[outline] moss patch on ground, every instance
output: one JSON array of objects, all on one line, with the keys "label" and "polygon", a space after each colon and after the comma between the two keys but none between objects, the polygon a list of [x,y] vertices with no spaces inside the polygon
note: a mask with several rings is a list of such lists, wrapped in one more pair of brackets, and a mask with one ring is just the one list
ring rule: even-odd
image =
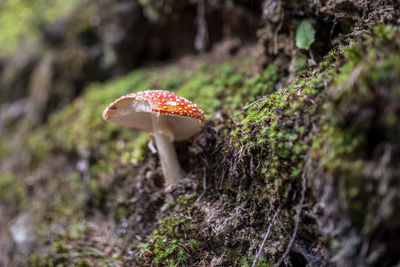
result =
[{"label": "moss patch on ground", "polygon": [[[43,230],[52,224],[73,225],[93,216],[100,216],[116,222],[111,224],[117,227],[124,220],[138,220],[138,225],[154,225],[153,238],[147,243],[160,252],[153,254],[152,262],[172,262],[181,254],[181,261],[186,261],[185,256],[189,247],[196,247],[198,241],[177,236],[171,239],[171,244],[178,249],[171,251],[163,244],[161,237],[168,234],[165,229],[169,225],[178,229],[191,222],[184,218],[176,223],[176,215],[156,217],[156,213],[163,201],[162,181],[157,157],[149,155],[146,147],[147,134],[106,123],[102,119],[102,113],[105,107],[115,99],[123,95],[152,88],[167,88],[195,102],[211,118],[224,107],[230,114],[271,90],[280,77],[273,66],[269,66],[263,73],[252,76],[246,73],[246,66],[250,65],[252,60],[247,59],[214,66],[203,65],[197,72],[189,71],[182,74],[171,68],[158,77],[157,70],[147,69],[139,70],[115,81],[104,84],[92,84],[81,97],[62,110],[50,116],[46,125],[35,130],[26,140],[23,162],[27,165],[34,183],[41,181],[41,186],[31,191],[28,198],[37,198],[37,193],[48,199],[50,204],[45,207],[36,202],[35,211],[49,219],[38,226],[38,232],[44,234],[40,242],[49,242],[45,237],[51,233],[52,242],[63,248],[72,248],[81,238],[93,235],[84,231],[76,238],[70,239],[70,230],[66,229],[65,234],[59,234],[60,229]],[[36,252],[31,261],[38,266],[50,264],[50,259],[55,264],[79,263],[80,257],[71,256],[79,252],[69,249],[67,251],[53,248],[49,251],[41,250]],[[155,169],[150,180],[141,181],[144,171]],[[140,227],[134,231],[136,235],[147,233],[153,228],[147,226],[146,232],[140,232]],[[125,250],[127,260],[136,260]],[[140,242],[136,241],[128,245],[133,249]],[[147,206],[155,211],[149,218]],[[113,244],[118,247],[122,246],[118,238]],[[124,234],[120,238],[125,241],[131,235]],[[100,262],[111,257],[91,259]],[[59,164],[51,163],[59,156]],[[90,247],[96,246],[91,243],[85,246]],[[20,176],[17,180],[25,182]],[[46,190],[53,193],[46,195]]]},{"label": "moss patch on ground", "polygon": [[[243,165],[234,162],[231,167],[232,172],[238,169],[246,170],[247,176],[239,171],[237,176],[245,182],[245,177],[251,177],[252,181],[256,183],[260,182],[265,183],[266,187],[271,189],[276,186],[275,182],[284,183],[299,178],[304,167],[303,162],[304,157],[310,147],[313,128],[318,120],[318,110],[322,100],[321,93],[331,84],[337,68],[337,60],[338,52],[332,51],[323,62],[309,73],[302,74],[292,83],[281,90],[266,95],[264,99],[256,103],[245,112],[232,119],[237,122],[235,129],[230,134],[230,140],[229,151],[234,151],[238,156],[236,161],[242,161]],[[285,201],[284,189],[279,196],[280,201]],[[248,165],[251,159],[253,169],[245,169],[244,165]]]},{"label": "moss patch on ground", "polygon": [[[336,199],[328,194],[328,201],[336,208],[324,213],[322,221],[331,223],[342,235],[336,233],[332,245],[338,254],[337,261],[354,263],[358,260],[368,264],[395,264],[395,262],[385,261],[386,256],[390,255],[393,249],[390,241],[399,238],[400,218],[397,213],[400,203],[400,186],[398,180],[400,149],[399,145],[400,129],[399,113],[400,109],[400,40],[398,27],[377,25],[344,50],[344,64],[329,91],[329,100],[324,107],[320,132],[314,137],[312,159],[319,162],[322,171],[312,173],[312,179],[321,183],[316,191],[321,195],[326,188],[333,188],[338,195]],[[362,241],[375,236],[365,253],[367,260],[361,258],[359,251],[363,249]],[[373,253],[380,242],[387,244],[385,252],[373,258]],[[338,218],[344,213],[350,223]],[[350,228],[354,232],[352,237],[346,236]],[[327,178],[323,181],[317,177],[317,173]],[[343,254],[342,247],[346,247],[347,252]]]}]

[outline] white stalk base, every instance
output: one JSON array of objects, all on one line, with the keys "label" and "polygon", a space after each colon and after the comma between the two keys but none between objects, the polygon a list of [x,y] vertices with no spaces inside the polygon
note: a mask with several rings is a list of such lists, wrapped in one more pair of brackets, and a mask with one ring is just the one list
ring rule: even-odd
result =
[{"label": "white stalk base", "polygon": [[167,121],[163,120],[162,116],[153,116],[153,130],[152,134],[154,137],[156,144],[163,172],[165,178],[166,186],[173,184],[177,184],[183,175],[183,171],[179,163],[173,143],[173,135],[169,128]]}]

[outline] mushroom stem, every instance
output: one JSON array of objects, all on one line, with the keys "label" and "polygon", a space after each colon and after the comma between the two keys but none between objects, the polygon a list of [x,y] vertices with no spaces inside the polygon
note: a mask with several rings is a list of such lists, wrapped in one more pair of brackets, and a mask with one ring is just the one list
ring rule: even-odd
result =
[{"label": "mushroom stem", "polygon": [[152,133],[154,137],[162,167],[163,173],[166,181],[166,185],[177,184],[183,175],[183,170],[182,170],[177,157],[175,149],[172,142],[174,138],[167,121],[163,119],[163,117],[158,115],[154,115],[152,119],[153,129]]}]

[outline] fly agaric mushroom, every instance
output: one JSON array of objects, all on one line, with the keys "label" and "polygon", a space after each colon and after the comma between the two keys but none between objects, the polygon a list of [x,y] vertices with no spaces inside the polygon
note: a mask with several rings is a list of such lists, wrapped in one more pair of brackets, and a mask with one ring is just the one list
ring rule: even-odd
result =
[{"label": "fly agaric mushroom", "polygon": [[105,110],[103,114],[103,119],[112,123],[126,127],[149,131],[155,140],[161,162],[163,171],[167,185],[176,184],[183,175],[183,172],[180,165],[174,148],[172,142],[185,140],[201,131],[204,126],[205,118],[203,111],[190,101],[173,93],[161,90],[150,90],[124,96],[111,103]]}]

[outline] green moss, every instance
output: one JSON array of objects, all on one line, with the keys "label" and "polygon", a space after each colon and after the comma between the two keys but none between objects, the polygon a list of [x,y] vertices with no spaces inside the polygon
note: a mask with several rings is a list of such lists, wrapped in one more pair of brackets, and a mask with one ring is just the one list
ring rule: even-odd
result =
[{"label": "green moss", "polygon": [[308,67],[308,58],[307,54],[300,52],[297,55],[296,53],[295,69],[297,73],[302,71]]},{"label": "green moss", "polygon": [[[172,91],[175,90],[181,86],[184,82],[185,77],[182,77],[182,73],[178,73],[176,70],[172,69],[166,75],[160,79],[158,88],[164,90]],[[183,76],[186,76],[188,74],[183,74]]]},{"label": "green moss", "polygon": [[90,152],[95,152],[100,155],[105,155],[90,167],[90,173],[95,176],[100,173],[111,173],[115,171],[115,162],[119,162],[121,165],[138,164],[143,156],[143,151],[147,142],[147,134],[104,122],[102,118],[102,112],[107,105],[120,96],[134,92],[146,90],[155,86],[163,86],[193,101],[206,112],[207,116],[212,116],[215,111],[224,107],[228,109],[235,109],[253,100],[257,97],[271,90],[274,84],[280,77],[273,66],[269,66],[263,73],[244,81],[244,74],[239,72],[238,62],[222,64],[216,67],[206,66],[196,73],[189,71],[183,75],[172,69],[166,74],[156,79],[157,75],[153,75],[154,70],[143,70],[135,71],[125,77],[103,85],[94,84],[87,89],[85,94],[79,99],[59,112],[51,116],[47,125],[34,131],[27,141],[27,147],[33,167],[53,150],[63,150],[80,154]]},{"label": "green moss", "polygon": [[91,262],[87,259],[83,259],[81,260],[74,266],[79,267],[87,267],[91,266],[90,263]]},{"label": "green moss", "polygon": [[222,108],[226,110],[232,110],[243,106],[255,100],[255,98],[263,95],[274,89],[273,86],[281,77],[277,72],[275,67],[271,65],[267,67],[263,73],[254,76],[246,79],[245,74],[241,72],[241,65],[236,61],[231,63],[224,63],[214,69],[205,67],[186,83],[176,90],[177,93],[190,99],[206,112],[206,116],[212,116],[215,111]]},{"label": "green moss", "polygon": [[68,252],[68,249],[66,245],[58,241],[56,241],[52,243],[52,247],[55,252],[59,253],[63,253]]},{"label": "green moss", "polygon": [[[102,153],[114,156],[128,152],[130,154],[126,159],[132,162],[137,162],[140,157],[140,149],[145,139],[143,135],[139,135],[138,143],[132,143],[135,138],[138,134],[134,131],[108,123],[105,123],[102,118],[103,111],[107,105],[120,96],[136,91],[145,90],[150,86],[143,71],[136,71],[124,78],[104,85],[95,84],[90,87],[81,99],[79,99],[61,111],[51,116],[47,125],[35,131],[28,140],[27,145],[30,152],[33,162],[38,162],[45,156],[49,154],[50,150],[56,148],[71,151],[83,152],[96,150]],[[122,150],[113,142],[107,142],[114,138],[119,139],[122,143],[126,144]],[[99,168],[104,171],[104,166]],[[135,146],[135,150],[131,149]]]},{"label": "green moss", "polygon": [[[400,100],[400,38],[394,38],[400,31],[390,26],[377,25],[372,31],[361,38],[351,46],[344,49],[344,57],[345,63],[335,79],[335,83],[330,92],[331,100],[324,105],[324,116],[322,116],[322,127],[319,135],[315,136],[313,143],[313,152],[314,156],[328,172],[337,177],[337,182],[341,187],[342,195],[341,202],[354,224],[360,227],[367,225],[377,225],[376,222],[367,222],[369,217],[382,222],[391,217],[382,218],[377,215],[368,215],[365,207],[371,207],[385,198],[387,207],[394,205],[393,200],[386,199],[386,194],[377,190],[376,180],[371,173],[366,172],[374,163],[382,146],[392,147],[400,135],[400,122],[398,114],[398,104]],[[380,208],[375,205],[374,213]],[[381,178],[378,183],[385,181]]]},{"label": "green moss", "polygon": [[[254,262],[254,257],[250,258],[252,259],[247,259],[247,258],[243,256],[240,260],[241,267],[248,267],[252,266],[253,260]],[[271,266],[264,257],[260,257],[257,262],[256,267],[269,267]]]},{"label": "green moss", "polygon": [[[103,252],[96,247],[86,246],[81,246],[82,238],[87,240],[91,230],[90,225],[74,224],[64,231],[58,231],[52,235],[57,239],[51,243],[51,251],[47,251],[47,255],[39,254],[35,254],[31,255],[30,260],[31,264],[38,267],[45,266],[91,266],[96,265],[100,262],[105,266],[112,262],[115,263],[119,262],[119,259],[111,259]],[[44,229],[45,233],[49,235],[49,229]],[[75,239],[79,243],[73,243]]]},{"label": "green moss", "polygon": [[159,227],[153,231],[153,235],[154,243],[152,244],[154,247],[153,252],[155,256],[152,261],[152,263],[157,264],[164,263],[162,264],[173,265],[176,263],[181,263],[185,262],[187,258],[186,253],[183,247],[184,243],[183,235],[178,233],[188,230],[189,220],[183,217],[179,218],[174,218],[168,217],[165,219],[159,221]]},{"label": "green moss", "polygon": [[30,257],[30,261],[32,265],[32,266],[37,267],[52,267],[56,266],[56,265],[53,258],[50,256],[43,256],[33,255]]},{"label": "green moss", "polygon": [[15,207],[20,208],[25,204],[27,196],[27,193],[25,188],[22,182],[12,175],[12,174],[7,173],[5,174],[0,174],[0,202],[1,202],[6,205]]},{"label": "green moss", "polygon": [[150,238],[148,243],[141,243],[137,245],[138,252],[135,254],[147,263],[159,265],[173,266],[187,262],[190,253],[198,249],[200,243],[196,240],[187,238],[188,234],[194,230],[194,226],[188,215],[188,207],[193,203],[197,196],[192,194],[177,199],[177,205],[170,215],[159,221],[157,226]]},{"label": "green moss", "polygon": [[[144,157],[149,134],[113,125],[102,120],[102,113],[106,106],[120,96],[130,93],[155,88],[169,89],[193,101],[210,116],[224,107],[234,111],[250,101],[272,90],[274,84],[280,77],[272,65],[261,74],[247,79],[240,62],[232,62],[216,66],[205,65],[197,72],[188,71],[183,74],[172,69],[160,76],[156,75],[157,70],[138,70],[124,77],[105,84],[93,84],[87,88],[81,97],[60,111],[50,116],[47,124],[33,131],[26,142],[26,154],[30,162],[30,168],[34,169],[46,159],[58,153],[89,161],[88,179],[81,173],[73,171],[63,179],[49,182],[45,187],[51,192],[61,192],[51,196],[51,204],[41,208],[51,217],[53,223],[68,217],[68,224],[73,226],[84,216],[88,209],[81,208],[88,205],[94,207],[103,205],[106,200],[110,201],[110,189],[109,177],[114,177],[116,173],[123,174],[132,173]],[[162,262],[168,264],[186,261],[192,251],[199,247],[199,242],[193,239],[186,239],[183,234],[192,231],[193,224],[185,215],[185,210],[196,196],[191,195],[177,200],[167,209],[172,213],[160,222],[149,243],[152,254],[151,262]],[[74,239],[79,240],[84,233],[78,228],[74,227],[59,236],[52,255],[66,257],[70,253],[83,253],[70,251],[66,252],[62,248],[69,248]],[[48,235],[45,223],[38,229],[42,236]],[[37,257],[34,261],[40,264],[46,261],[47,257]],[[120,216],[128,211],[121,208],[114,212]],[[237,94],[233,99],[228,97]],[[56,260],[57,264],[64,261]]]},{"label": "green moss", "polygon": [[[315,103],[316,98],[332,80],[331,73],[336,70],[335,60],[336,54],[331,54],[310,76],[305,78],[301,76],[282,90],[276,92],[271,88],[269,94],[261,101],[251,107],[245,114],[232,119],[240,123],[238,127],[230,133],[231,138],[230,145],[232,150],[247,151],[245,158],[250,157],[261,165],[254,172],[259,181],[267,182],[280,180],[288,184],[290,179],[296,179],[300,176],[303,165],[303,159],[309,148],[310,138],[312,127],[311,123],[318,107]],[[269,79],[259,81],[264,86],[269,83],[272,88],[276,74],[267,69],[266,72]]]}]

